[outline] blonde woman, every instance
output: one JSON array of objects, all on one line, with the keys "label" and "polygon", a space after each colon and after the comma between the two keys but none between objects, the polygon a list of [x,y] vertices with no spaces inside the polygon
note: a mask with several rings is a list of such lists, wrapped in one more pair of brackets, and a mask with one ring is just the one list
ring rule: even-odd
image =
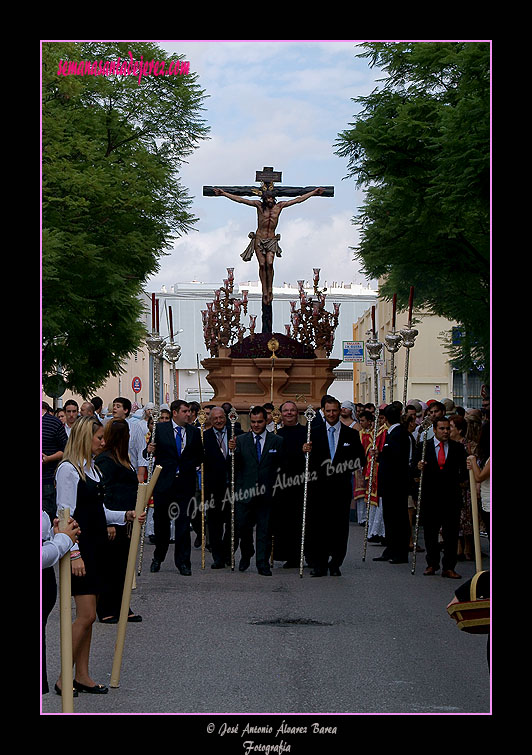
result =
[{"label": "blonde woman", "polygon": [[[68,507],[80,526],[79,543],[73,544],[70,555],[72,570],[72,592],[76,606],[76,615],[72,629],[72,645],[74,668],[74,688],[80,692],[103,694],[108,692],[108,687],[94,682],[89,673],[89,658],[93,624],[96,617],[97,598],[105,579],[105,557],[108,534],[107,525],[121,526],[135,518],[135,511],[111,511],[105,508],[100,474],[94,464],[94,458],[103,448],[104,427],[99,420],[89,416],[80,418],[74,423],[64,452],[63,459],[56,472],[57,506],[58,510]],[[61,694],[61,678],[55,685],[56,694]]]}]

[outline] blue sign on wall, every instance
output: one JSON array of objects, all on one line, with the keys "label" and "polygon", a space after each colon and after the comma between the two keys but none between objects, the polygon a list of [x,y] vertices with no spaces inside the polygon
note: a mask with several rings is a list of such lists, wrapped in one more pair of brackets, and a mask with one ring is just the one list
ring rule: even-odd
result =
[{"label": "blue sign on wall", "polygon": [[343,360],[349,362],[364,362],[364,341],[343,341]]}]

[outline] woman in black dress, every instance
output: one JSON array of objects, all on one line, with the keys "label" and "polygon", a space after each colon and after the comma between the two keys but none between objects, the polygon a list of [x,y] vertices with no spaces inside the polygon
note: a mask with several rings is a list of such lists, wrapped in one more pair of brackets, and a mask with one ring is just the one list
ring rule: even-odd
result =
[{"label": "woman in black dress", "polygon": [[[128,453],[129,433],[129,426],[126,420],[111,420],[104,427],[104,450],[95,458],[95,463],[102,476],[104,491],[104,504],[108,510],[121,511],[135,508],[138,488],[138,476],[130,462]],[[97,613],[101,623],[118,623],[130,546],[130,524],[125,527],[108,526],[107,557],[107,579],[103,589],[98,598]],[[140,621],[141,617],[129,610],[128,621]]]},{"label": "woman in black dress", "polygon": [[[73,546],[71,551],[72,579],[72,594],[75,598],[76,616],[72,628],[72,642],[73,662],[75,667],[74,688],[81,692],[106,693],[109,688],[93,681],[89,673],[89,658],[93,624],[96,618],[97,596],[101,591],[107,577],[105,559],[107,540],[107,525],[121,526],[135,518],[135,510],[111,511],[105,508],[101,476],[94,464],[94,456],[103,448],[104,427],[95,417],[80,417],[74,424],[64,451],[63,460],[56,471],[57,510],[68,507],[80,526],[79,542]],[[57,694],[61,694],[61,677],[55,686]]]}]

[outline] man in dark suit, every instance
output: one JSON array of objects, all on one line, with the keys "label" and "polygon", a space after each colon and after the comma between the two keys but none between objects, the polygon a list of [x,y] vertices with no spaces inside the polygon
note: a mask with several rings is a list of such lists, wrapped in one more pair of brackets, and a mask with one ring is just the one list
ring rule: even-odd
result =
[{"label": "man in dark suit", "polygon": [[324,416],[324,409],[325,403],[330,400],[337,401],[334,397],[328,394],[326,394],[321,397],[320,407],[311,423],[311,428],[313,429],[316,427],[324,426],[325,421]]},{"label": "man in dark suit", "polygon": [[201,465],[203,454],[200,430],[188,422],[190,412],[189,403],[177,399],[171,405],[172,420],[168,422],[159,422],[155,427],[155,443],[148,446],[145,453],[154,453],[154,465],[160,465],[162,469],[154,489],[154,522],[155,548],[150,571],[157,572],[167,553],[170,537],[170,518],[175,519],[175,543],[174,562],[181,574],[187,576],[191,574],[191,550],[190,517],[194,509],[197,471],[197,467]]},{"label": "man in dark suit", "polygon": [[[209,416],[211,427],[205,431],[203,436],[204,454],[204,490],[209,538],[213,561],[211,568],[220,569],[231,563],[231,456],[229,448],[229,441],[231,437],[231,429],[227,429],[225,411],[220,407],[212,407]],[[242,430],[237,430],[235,424],[235,436],[242,434]]]},{"label": "man in dark suit", "polygon": [[313,568],[311,572],[312,577],[326,576],[328,569],[331,576],[341,576],[340,567],[346,555],[349,534],[350,506],[353,495],[353,475],[356,469],[362,469],[365,461],[365,453],[361,443],[358,431],[343,424],[340,420],[340,401],[328,395],[323,403],[323,415],[324,421],[311,429],[311,440],[302,447],[304,451],[310,451],[310,468],[308,531],[308,555]]},{"label": "man in dark suit", "polygon": [[[261,406],[255,406],[250,413],[250,421],[251,431],[229,441],[229,447],[235,454],[235,508],[237,535],[240,543],[241,557],[238,570],[244,571],[249,567],[251,558],[255,551],[258,574],[271,577],[272,573],[268,563],[271,551],[271,539],[270,520],[273,490],[283,446],[282,438],[266,430],[267,416],[266,410]],[[253,528],[256,524],[256,552],[253,546]]]},{"label": "man in dark suit", "polygon": [[433,427],[435,437],[427,441],[425,457],[425,461],[421,462],[422,444],[418,445],[414,463],[418,470],[424,469],[423,476],[421,506],[421,514],[423,521],[427,567],[424,574],[428,576],[434,575],[440,566],[440,549],[438,537],[441,527],[443,542],[442,576],[457,579],[462,578],[454,570],[457,559],[458,538],[462,500],[461,484],[468,479],[467,461],[467,453],[463,444],[450,440],[450,421],[444,418],[435,420]]},{"label": "man in dark suit", "polygon": [[378,456],[378,495],[382,498],[383,516],[385,531],[385,551],[373,561],[387,561],[393,564],[408,563],[410,536],[410,521],[408,513],[408,497],[410,489],[410,458],[412,450],[410,435],[401,421],[400,409],[393,405],[387,405],[383,411],[387,427],[386,441]]}]

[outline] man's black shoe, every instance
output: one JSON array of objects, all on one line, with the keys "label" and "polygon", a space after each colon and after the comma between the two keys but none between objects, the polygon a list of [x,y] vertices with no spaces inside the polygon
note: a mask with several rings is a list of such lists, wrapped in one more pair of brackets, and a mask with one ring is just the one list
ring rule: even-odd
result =
[{"label": "man's black shoe", "polygon": [[178,569],[181,575],[186,576],[190,576],[192,573],[190,567],[184,566],[179,566]]},{"label": "man's black shoe", "polygon": [[225,564],[223,561],[219,561],[217,562],[213,562],[211,565],[211,569],[221,569],[225,568]]},{"label": "man's black shoe", "polygon": [[327,575],[327,571],[321,569],[315,568],[311,570],[310,575],[312,577],[320,577],[325,576]]},{"label": "man's black shoe", "polygon": [[250,564],[250,560],[248,559],[242,558],[240,561],[238,569],[240,570],[238,571],[244,572],[248,568]]},{"label": "man's black shoe", "polygon": [[379,556],[381,557],[377,557],[373,558],[373,561],[389,561],[389,558],[388,558],[384,556]]},{"label": "man's black shoe", "polygon": [[339,568],[337,567],[329,567],[329,572],[331,576],[341,576],[341,572]]},{"label": "man's black shoe", "polygon": [[161,562],[157,560],[154,558],[150,566],[150,572],[157,572],[160,570]]},{"label": "man's black shoe", "polygon": [[394,564],[400,564],[409,563],[408,560],[409,559],[405,559],[391,558],[393,559],[389,559],[389,563]]},{"label": "man's black shoe", "polygon": [[257,570],[260,575],[267,576],[272,576],[272,572],[270,568],[268,566],[264,567],[257,567]]}]

